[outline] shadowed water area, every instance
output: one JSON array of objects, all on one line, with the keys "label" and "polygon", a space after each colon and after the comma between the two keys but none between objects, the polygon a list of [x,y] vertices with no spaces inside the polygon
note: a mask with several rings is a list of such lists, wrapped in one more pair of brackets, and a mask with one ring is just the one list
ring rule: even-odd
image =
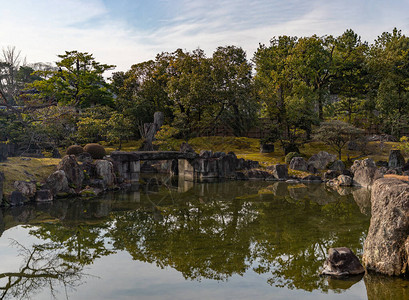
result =
[{"label": "shadowed water area", "polygon": [[41,299],[145,299],[300,299],[409,299],[409,281],[372,274],[341,280],[318,276],[329,247],[349,246],[361,259],[363,243],[369,226],[370,201],[368,191],[361,189],[332,189],[320,184],[310,185],[254,181],[207,183],[178,182],[176,177],[145,177],[146,184],[129,191],[108,194],[98,199],[81,199],[59,200],[52,203],[6,209],[0,213],[0,292],[4,299],[24,298]]}]

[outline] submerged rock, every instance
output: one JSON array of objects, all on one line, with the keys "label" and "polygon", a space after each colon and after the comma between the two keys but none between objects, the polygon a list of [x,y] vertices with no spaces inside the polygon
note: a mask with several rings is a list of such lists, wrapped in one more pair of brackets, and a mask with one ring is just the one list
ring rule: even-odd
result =
[{"label": "submerged rock", "polygon": [[321,273],[323,275],[328,275],[338,277],[361,274],[365,272],[365,270],[356,256],[352,251],[352,250],[346,247],[340,247],[338,248],[330,248],[328,251],[328,257],[324,264],[323,269]]},{"label": "submerged rock", "polygon": [[278,180],[286,180],[288,177],[288,172],[287,165],[285,164],[277,164],[267,167],[267,169],[272,171],[274,178]]}]

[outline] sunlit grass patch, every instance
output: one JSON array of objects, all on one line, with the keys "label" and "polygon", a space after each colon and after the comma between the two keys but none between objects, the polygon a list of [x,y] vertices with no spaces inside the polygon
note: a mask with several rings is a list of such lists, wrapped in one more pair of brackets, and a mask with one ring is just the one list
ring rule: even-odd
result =
[{"label": "sunlit grass patch", "polygon": [[4,172],[5,176],[4,193],[6,194],[11,193],[14,189],[14,181],[21,180],[36,181],[38,182],[44,180],[52,173],[56,170],[56,167],[60,161],[60,159],[50,158],[31,158],[13,157],[9,157],[6,161],[0,163],[0,172]]}]

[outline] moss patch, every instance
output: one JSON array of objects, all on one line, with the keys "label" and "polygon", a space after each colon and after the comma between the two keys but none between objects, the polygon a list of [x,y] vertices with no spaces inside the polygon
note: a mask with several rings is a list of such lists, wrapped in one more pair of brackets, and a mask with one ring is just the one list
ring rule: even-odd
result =
[{"label": "moss patch", "polygon": [[7,194],[11,193],[14,189],[14,181],[21,180],[37,181],[42,181],[46,179],[49,175],[55,171],[57,166],[61,159],[49,158],[29,158],[15,157],[9,157],[6,161],[0,163],[0,172],[4,172],[5,176],[4,193]]}]

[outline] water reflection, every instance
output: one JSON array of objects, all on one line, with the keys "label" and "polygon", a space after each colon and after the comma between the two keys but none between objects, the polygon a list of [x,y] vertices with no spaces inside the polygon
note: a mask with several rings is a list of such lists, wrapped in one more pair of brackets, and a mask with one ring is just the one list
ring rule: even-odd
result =
[{"label": "water reflection", "polygon": [[17,224],[34,224],[30,231],[31,235],[45,241],[41,249],[58,250],[58,260],[62,269],[66,265],[75,266],[79,271],[99,258],[123,250],[127,251],[134,260],[151,263],[163,268],[170,267],[180,272],[186,279],[193,280],[211,279],[225,282],[234,275],[246,276],[248,272],[261,273],[269,285],[309,291],[318,290],[325,292],[332,290],[339,292],[352,286],[356,281],[337,281],[317,276],[329,247],[349,246],[359,257],[362,253],[362,246],[369,223],[369,216],[361,213],[362,207],[367,209],[368,203],[356,200],[355,195],[363,196],[352,189],[335,190],[318,184],[310,185],[301,184],[291,185],[280,183],[250,181],[195,184],[174,181],[169,178],[147,178],[143,187],[131,187],[129,192],[112,194],[97,200],[74,199],[57,201],[46,205],[14,208],[4,211],[0,228],[9,228]]},{"label": "water reflection", "polygon": [[70,288],[74,288],[81,284],[84,276],[83,269],[83,265],[75,261],[70,261],[65,258],[63,251],[53,243],[46,243],[39,245],[33,245],[30,247],[26,247],[13,240],[10,246],[18,248],[19,255],[21,258],[21,265],[17,271],[6,272],[0,273],[0,299],[6,299],[10,298],[17,299],[29,299],[44,288],[49,288],[52,297],[56,297],[56,286],[63,286],[65,291]]}]

